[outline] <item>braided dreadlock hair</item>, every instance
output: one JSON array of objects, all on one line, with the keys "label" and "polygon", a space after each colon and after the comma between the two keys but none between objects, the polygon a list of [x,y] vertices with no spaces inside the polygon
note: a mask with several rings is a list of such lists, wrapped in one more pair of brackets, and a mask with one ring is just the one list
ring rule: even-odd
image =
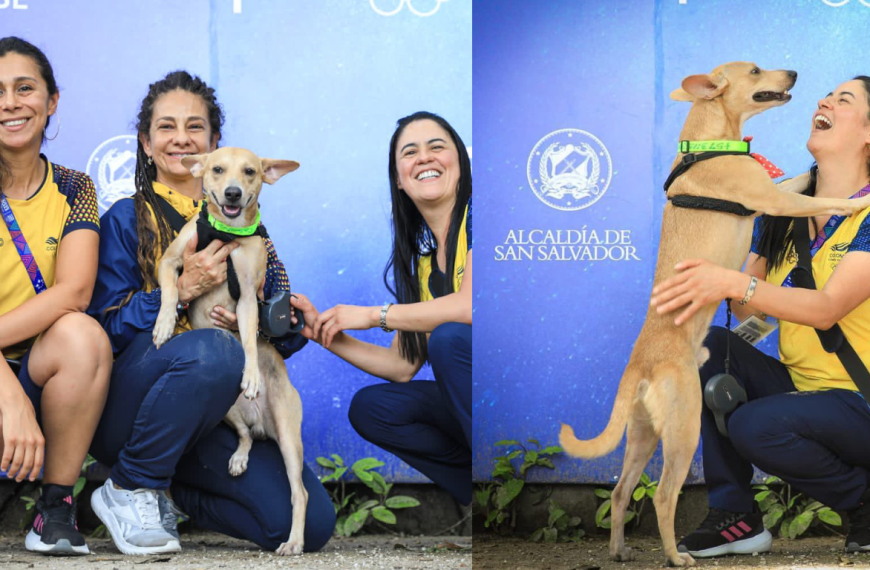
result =
[{"label": "braided dreadlock hair", "polygon": [[[219,138],[224,120],[223,110],[218,103],[213,89],[197,76],[193,76],[187,72],[181,70],[172,72],[162,79],[150,85],[148,93],[142,102],[137,118],[136,128],[138,135],[136,167],[134,181],[136,190],[134,201],[139,243],[137,251],[137,259],[144,284],[153,289],[159,287],[155,275],[155,267],[158,248],[166,248],[174,237],[169,223],[159,206],[158,197],[153,188],[157,175],[156,165],[148,163],[148,156],[145,152],[141,139],[149,136],[155,102],[163,94],[177,90],[182,90],[201,97],[206,104],[211,135]],[[148,205],[154,213],[153,220]],[[155,228],[154,219],[158,222]]]}]

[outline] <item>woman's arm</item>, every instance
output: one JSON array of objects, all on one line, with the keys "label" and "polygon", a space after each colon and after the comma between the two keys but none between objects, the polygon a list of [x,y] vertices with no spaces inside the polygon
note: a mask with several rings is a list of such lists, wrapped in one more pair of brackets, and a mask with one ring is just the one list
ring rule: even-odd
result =
[{"label": "woman's arm", "polygon": [[[340,332],[333,337],[330,345],[326,348],[349,363],[370,374],[392,382],[409,382],[423,365],[422,361],[412,363],[406,360],[401,356],[399,348],[399,335],[395,334],[389,347],[385,347],[358,340],[344,333]],[[291,301],[292,306],[303,313],[306,324],[301,334],[306,338],[316,340],[312,325],[318,320],[318,312],[304,294],[297,294]]]},{"label": "woman's arm", "polygon": [[[404,304],[395,304],[388,310],[386,322],[388,328],[409,332],[430,332],[438,326],[447,322],[457,322],[472,325],[472,250],[468,250],[463,279],[459,291],[439,298],[423,302]],[[343,330],[364,330],[380,326],[380,317],[381,307],[364,307],[349,305],[337,305],[319,315],[313,326],[314,339],[321,343],[324,347],[329,348],[335,336]]]},{"label": "woman's arm", "polygon": [[3,453],[0,462],[0,470],[6,471],[9,477],[15,477],[16,482],[21,482],[25,477],[32,481],[38,477],[43,464],[45,442],[44,437],[36,420],[34,408],[15,375],[0,351],[0,417],[2,432]]},{"label": "woman's arm", "polygon": [[76,230],[61,238],[57,256],[54,285],[0,317],[0,349],[33,337],[46,330],[64,314],[84,311],[88,306],[93,291],[97,268],[99,244],[99,235],[96,231]]},{"label": "woman's arm", "polygon": [[[870,298],[870,252],[851,251],[844,256],[825,285],[821,290],[781,287],[771,284],[759,279],[755,292],[747,306],[786,321],[825,330],[830,328],[860,304]],[[750,283],[750,275],[720,267],[704,260],[685,260],[676,266],[679,274],[661,284],[653,290],[654,296],[651,303],[658,307],[657,312],[664,313],[689,305],[674,321],[678,325],[686,321],[703,305],[729,298],[739,300],[743,298]]]}]

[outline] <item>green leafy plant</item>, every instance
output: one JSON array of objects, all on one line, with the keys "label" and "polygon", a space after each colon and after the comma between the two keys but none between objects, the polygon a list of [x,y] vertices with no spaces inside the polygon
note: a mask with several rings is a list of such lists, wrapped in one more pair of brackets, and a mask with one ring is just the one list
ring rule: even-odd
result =
[{"label": "green leafy plant", "polygon": [[[41,487],[34,485],[33,488],[25,492],[20,498],[25,504],[26,513],[19,522],[20,528],[24,529],[31,525],[36,514],[34,508],[37,501],[41,493]],[[97,461],[89,455],[87,455],[81,470],[81,476],[78,478],[73,487],[73,497],[77,498],[83,489],[86,483],[86,473],[88,468]]]},{"label": "green leafy plant", "polygon": [[[625,519],[625,524],[633,523],[634,528],[640,524],[641,516],[644,508],[648,501],[653,499],[657,489],[658,481],[652,481],[646,473],[643,473],[637,486],[632,493],[632,497],[626,512]],[[594,491],[595,495],[604,500],[598,507],[595,518],[596,526],[602,528],[607,529],[611,529],[611,518],[610,516],[612,489],[607,489],[599,488]]]},{"label": "green leafy plant", "polygon": [[585,536],[585,532],[580,526],[582,521],[580,517],[571,516],[552,500],[550,500],[548,510],[549,515],[547,526],[540,528],[531,535],[530,540],[534,542],[540,542],[540,541],[552,543],[561,542],[579,542],[582,537]]},{"label": "green leafy plant", "polygon": [[504,440],[494,443],[498,447],[506,447],[506,454],[496,457],[492,475],[494,482],[479,486],[476,492],[476,500],[485,517],[485,527],[499,532],[509,527],[512,533],[516,525],[516,500],[524,488],[526,476],[529,470],[535,467],[555,468],[551,457],[564,451],[560,446],[550,446],[543,448],[538,440],[528,438],[527,442],[536,446],[532,449],[515,440]]},{"label": "green leafy plant", "polygon": [[[331,472],[320,480],[324,483],[335,480],[335,488],[330,493],[337,517],[335,532],[339,535],[348,537],[360,531],[367,523],[375,520],[387,524],[396,524],[397,520],[394,510],[416,507],[420,505],[418,500],[409,496],[389,496],[394,485],[386,482],[381,474],[373,470],[385,465],[380,461],[371,457],[360,459],[348,467],[342,457],[336,454],[330,454],[331,459],[319,456],[316,460],[318,464]],[[367,496],[359,496],[354,492],[347,494],[345,484],[351,473],[375,493],[375,498],[371,499]]]},{"label": "green leafy plant", "polygon": [[842,527],[842,519],[838,513],[801,493],[792,491],[791,486],[774,476],[767,477],[763,484],[752,486],[757,492],[755,498],[760,510],[764,513],[763,520],[765,528],[773,531],[779,524],[779,536],[793,539],[804,534],[811,528],[823,528],[830,532],[836,532],[832,527]]}]

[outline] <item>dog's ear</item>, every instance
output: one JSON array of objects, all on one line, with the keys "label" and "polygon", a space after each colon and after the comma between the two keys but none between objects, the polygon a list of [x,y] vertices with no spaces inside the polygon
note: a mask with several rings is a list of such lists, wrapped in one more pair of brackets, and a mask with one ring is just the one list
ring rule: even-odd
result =
[{"label": "dog's ear", "polygon": [[184,166],[189,169],[192,174],[195,178],[203,177],[205,164],[209,155],[205,154],[198,154],[184,157],[181,161]]},{"label": "dog's ear", "polygon": [[677,101],[692,102],[694,101],[694,97],[681,88],[678,88],[671,92],[670,97],[673,100]]},{"label": "dog's ear", "polygon": [[724,76],[720,75],[713,76],[704,74],[694,75],[685,78],[682,83],[682,89],[693,97],[703,99],[712,99],[720,95],[728,85],[728,81]]},{"label": "dog's ear", "polygon": [[295,161],[271,159],[263,158],[261,162],[263,173],[262,177],[264,182],[269,184],[273,184],[283,176],[288,173],[296,170],[300,165]]}]

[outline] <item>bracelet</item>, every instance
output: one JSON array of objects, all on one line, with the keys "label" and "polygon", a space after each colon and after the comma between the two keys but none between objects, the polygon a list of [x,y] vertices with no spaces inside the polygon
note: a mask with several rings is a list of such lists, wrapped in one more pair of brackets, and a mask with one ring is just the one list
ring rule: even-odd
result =
[{"label": "bracelet", "polygon": [[179,301],[177,304],[176,309],[178,314],[180,314],[188,310],[189,306],[189,303]]},{"label": "bracelet", "polygon": [[757,278],[754,276],[752,276],[744,297],[739,303],[741,305],[746,305],[750,300],[754,294],[757,284]]},{"label": "bracelet", "polygon": [[383,331],[388,333],[393,331],[393,329],[388,328],[386,322],[386,318],[387,312],[394,303],[386,302],[381,309],[380,316],[380,327]]}]

